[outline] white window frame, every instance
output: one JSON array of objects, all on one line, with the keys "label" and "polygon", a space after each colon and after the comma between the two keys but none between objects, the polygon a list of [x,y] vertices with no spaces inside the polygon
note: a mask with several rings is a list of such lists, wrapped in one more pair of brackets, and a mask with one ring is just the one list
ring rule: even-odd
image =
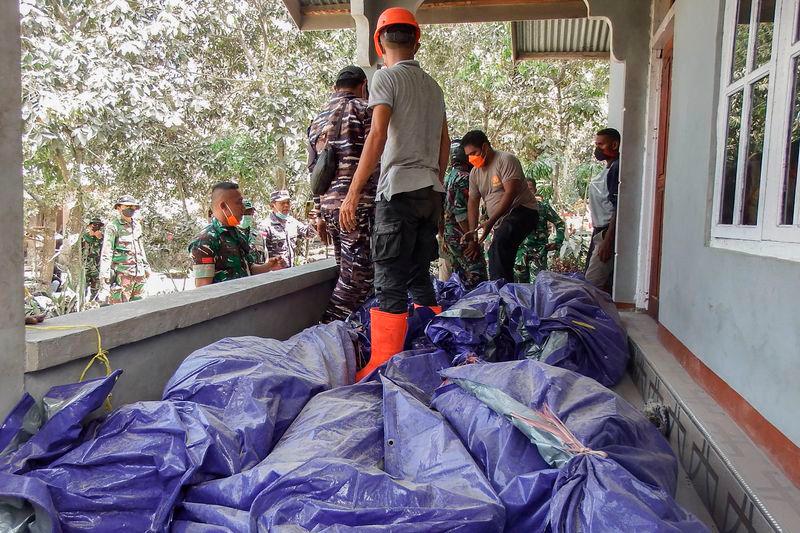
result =
[{"label": "white window frame", "polygon": [[[771,59],[767,63],[751,71],[757,34],[757,22],[762,0],[752,0],[747,60],[744,74],[737,81],[731,81],[738,0],[726,0],[717,133],[717,154],[711,226],[711,245],[758,255],[764,255],[800,261],[800,183],[797,188],[795,224],[791,226],[778,226],[786,167],[785,163],[793,98],[793,61],[800,58],[800,42],[794,42],[800,0],[776,0]],[[769,81],[759,196],[758,217],[755,226],[741,225],[742,209],[749,136],[752,85],[768,74]],[[733,224],[723,224],[719,222],[722,203],[729,97],[741,91],[743,96]]]}]

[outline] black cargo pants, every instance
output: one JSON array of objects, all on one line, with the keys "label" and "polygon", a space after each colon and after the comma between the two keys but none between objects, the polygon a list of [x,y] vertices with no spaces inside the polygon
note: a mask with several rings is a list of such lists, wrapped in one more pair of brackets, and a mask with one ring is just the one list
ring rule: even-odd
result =
[{"label": "black cargo pants", "polygon": [[437,305],[435,293],[430,276],[430,263],[438,258],[438,246],[436,237],[442,212],[443,194],[428,187],[420,190],[394,194],[389,201],[382,199],[377,202],[374,227],[372,237],[372,252],[375,274],[374,286],[381,311],[396,313],[407,312],[409,291],[415,304],[426,306]]},{"label": "black cargo pants", "polygon": [[489,280],[503,279],[510,283],[514,281],[513,269],[518,249],[524,240],[536,227],[538,219],[538,211],[522,206],[517,206],[508,213],[495,228],[488,254],[488,259]]}]

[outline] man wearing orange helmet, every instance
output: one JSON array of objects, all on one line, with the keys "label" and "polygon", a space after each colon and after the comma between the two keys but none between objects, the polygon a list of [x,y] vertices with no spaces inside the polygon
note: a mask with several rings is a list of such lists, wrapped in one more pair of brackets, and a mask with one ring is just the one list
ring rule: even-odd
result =
[{"label": "man wearing orange helmet", "polygon": [[414,57],[419,48],[420,30],[412,12],[401,8],[391,8],[381,13],[374,36],[376,51],[387,67],[376,72],[371,82],[369,104],[373,111],[372,125],[350,188],[340,209],[340,223],[343,228],[354,228],[356,210],[362,190],[379,161],[381,170],[377,191],[375,224],[372,234],[372,255],[375,271],[375,289],[379,299],[379,308],[371,311],[371,357],[368,365],[357,374],[357,379],[369,373],[402,349],[406,332],[407,302],[409,291],[416,305],[427,306],[439,311],[429,273],[430,263],[438,257],[437,233],[442,214],[443,178],[449,156],[449,142],[443,93],[436,81],[422,69]]}]

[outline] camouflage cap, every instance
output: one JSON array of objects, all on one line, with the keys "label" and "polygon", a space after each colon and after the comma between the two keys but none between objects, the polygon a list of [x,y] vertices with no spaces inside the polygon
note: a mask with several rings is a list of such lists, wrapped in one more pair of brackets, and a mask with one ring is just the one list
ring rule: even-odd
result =
[{"label": "camouflage cap", "polygon": [[270,195],[270,201],[273,202],[288,200],[290,200],[290,194],[288,190],[275,190]]},{"label": "camouflage cap", "polygon": [[88,221],[87,225],[98,225],[103,226],[105,225],[103,221],[98,216],[94,216]]},{"label": "camouflage cap", "polygon": [[130,195],[123,195],[118,197],[114,205],[115,208],[121,205],[130,205],[139,207],[141,204],[137,199]]},{"label": "camouflage cap", "polygon": [[255,209],[254,208],[252,201],[248,199],[244,199],[243,202],[243,206],[245,210]]}]

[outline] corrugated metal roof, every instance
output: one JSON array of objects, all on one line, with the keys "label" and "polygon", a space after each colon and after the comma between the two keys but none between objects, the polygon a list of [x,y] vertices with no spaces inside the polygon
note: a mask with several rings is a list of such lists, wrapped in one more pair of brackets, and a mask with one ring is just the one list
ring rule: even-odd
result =
[{"label": "corrugated metal roof", "polygon": [[610,28],[605,20],[599,19],[579,18],[575,19],[555,19],[517,22],[512,22],[512,40],[515,59],[529,59],[539,57],[569,56],[580,57],[604,57],[610,53]]},{"label": "corrugated metal roof", "polygon": [[349,1],[345,0],[299,0],[300,7],[315,7],[336,5],[343,4],[349,4]]}]

